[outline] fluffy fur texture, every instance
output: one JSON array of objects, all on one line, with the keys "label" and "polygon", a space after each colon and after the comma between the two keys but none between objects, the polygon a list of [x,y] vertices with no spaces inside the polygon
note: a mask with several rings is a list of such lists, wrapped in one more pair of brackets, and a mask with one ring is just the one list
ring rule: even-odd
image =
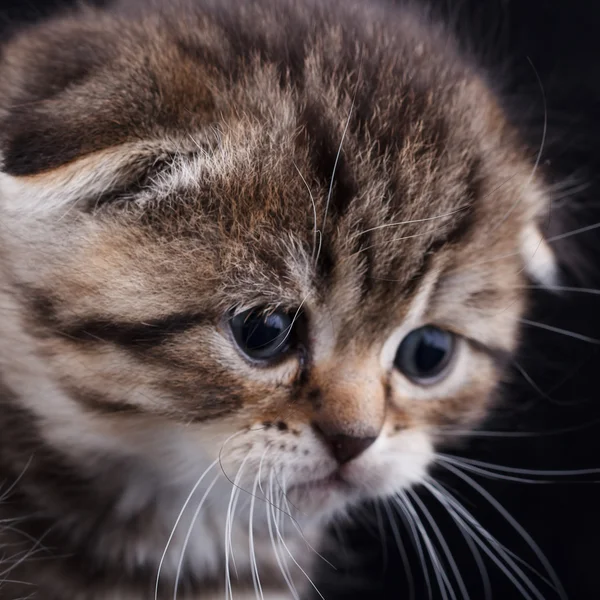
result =
[{"label": "fluffy fur texture", "polygon": [[[506,359],[517,345],[526,270],[544,282],[554,278],[554,262],[536,227],[547,201],[531,149],[523,147],[481,72],[459,52],[447,31],[411,9],[367,2],[292,0],[200,1],[183,3],[126,3],[102,12],[89,9],[26,31],[4,46],[0,66],[0,311],[0,478],[7,481],[1,512],[0,544],[5,550],[0,596],[5,600],[29,596],[43,600],[140,600],[154,597],[203,598],[263,588],[279,599],[310,588],[306,577],[327,521],[365,498],[385,497],[422,480],[446,430],[471,426],[485,414]],[[267,367],[251,364],[234,344],[227,322],[230,314],[256,306],[293,313],[298,337],[282,361]],[[394,368],[396,349],[409,331],[430,323],[457,334],[456,356],[449,375],[433,385],[416,385]],[[321,432],[376,440],[352,460],[339,465]]]}]

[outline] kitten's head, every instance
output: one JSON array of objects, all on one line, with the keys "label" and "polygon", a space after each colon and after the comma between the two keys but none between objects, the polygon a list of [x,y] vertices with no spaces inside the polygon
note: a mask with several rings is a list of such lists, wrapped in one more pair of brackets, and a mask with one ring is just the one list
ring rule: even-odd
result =
[{"label": "kitten's head", "polygon": [[362,498],[384,496],[422,479],[446,430],[474,425],[484,415],[505,361],[516,346],[526,270],[545,280],[552,275],[552,259],[535,226],[546,199],[534,170],[535,155],[522,148],[484,80],[450,47],[441,31],[404,16],[391,25],[389,11],[299,7],[285,2],[195,13],[193,9],[135,19],[93,13],[53,23],[14,41],[5,49],[2,67],[0,208],[9,284],[22,327],[2,350],[8,384],[21,391],[26,410],[35,415],[40,435],[74,460],[86,461],[89,469],[114,455],[142,466],[159,488],[193,482],[213,460],[243,488],[279,485],[304,512],[324,515]]}]

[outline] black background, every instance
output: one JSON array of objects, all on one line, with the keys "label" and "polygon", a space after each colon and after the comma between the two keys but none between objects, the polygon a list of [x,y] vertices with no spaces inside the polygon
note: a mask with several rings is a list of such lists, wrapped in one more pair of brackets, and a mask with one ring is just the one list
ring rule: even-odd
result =
[{"label": "black background", "polygon": [[[554,201],[549,228],[552,235],[600,222],[600,10],[592,0],[505,0],[461,2],[460,6],[448,0],[439,3],[441,12],[451,12],[464,38],[483,55],[494,80],[503,82],[507,95],[507,105],[533,148],[539,148],[544,112],[538,76],[547,101],[547,142],[543,150],[542,165],[555,181],[573,181]],[[528,326],[524,342],[503,394],[505,400],[482,429],[509,433],[474,437],[460,454],[502,465],[534,469],[563,469],[600,468],[600,345]],[[600,473],[595,476],[557,476],[539,477],[552,483],[532,484],[475,477],[531,534],[553,565],[570,599],[600,599],[600,482]],[[360,562],[352,568],[324,573],[320,587],[327,598],[336,597],[328,580],[347,583],[343,598],[409,598],[409,582],[386,516],[386,543],[379,540],[374,510],[368,509],[352,518],[353,525],[340,528],[348,556],[333,557],[338,564],[352,558],[350,548],[360,548]],[[531,319],[600,340],[600,295],[577,293],[552,294],[535,291]],[[600,229],[582,233],[553,244],[565,269],[565,285],[600,289]],[[468,509],[503,544],[540,571],[544,569],[527,545],[481,495],[441,469],[433,474],[449,484]],[[421,489],[420,494],[444,534],[473,600],[485,597],[476,562],[452,522]],[[68,2],[35,0],[9,2],[0,0],[0,36],[21,21],[40,19]],[[525,598],[490,560],[486,560],[495,598],[506,600]],[[398,525],[411,564],[417,600],[428,597],[427,587],[407,530],[400,521]],[[540,597],[550,600],[559,596],[523,566],[540,591]],[[444,598],[429,567],[434,599]],[[464,598],[453,580],[457,600]]]}]

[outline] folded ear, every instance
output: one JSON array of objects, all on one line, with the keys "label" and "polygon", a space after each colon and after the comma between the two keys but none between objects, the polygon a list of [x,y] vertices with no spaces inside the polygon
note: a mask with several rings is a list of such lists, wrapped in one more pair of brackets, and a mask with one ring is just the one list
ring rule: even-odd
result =
[{"label": "folded ear", "polygon": [[31,175],[14,175],[0,171],[0,207],[10,215],[35,217],[67,212],[75,205],[86,211],[107,203],[130,198],[166,164],[174,162],[176,157],[188,150],[175,140],[164,139],[146,142],[128,142],[84,155],[56,168]]},{"label": "folded ear", "polygon": [[[2,174],[0,197],[4,204],[8,189],[11,202],[27,203],[35,195],[37,202],[55,204],[60,195],[67,202],[85,188],[93,195],[122,181],[124,175],[135,178],[143,163],[160,153],[176,151],[178,144],[172,141],[189,137],[189,132],[202,130],[213,119],[214,103],[202,65],[181,50],[178,44],[157,26],[145,26],[90,9],[87,18],[65,18],[47,23],[18,37],[4,48],[0,64],[0,167]],[[15,196],[15,191],[23,186],[34,189],[34,193]]]},{"label": "folded ear", "polygon": [[556,286],[559,282],[559,270],[558,265],[554,251],[544,237],[540,228],[537,224],[530,223],[522,230],[521,237],[521,253],[525,266],[526,271],[531,278],[541,285],[550,289]]}]

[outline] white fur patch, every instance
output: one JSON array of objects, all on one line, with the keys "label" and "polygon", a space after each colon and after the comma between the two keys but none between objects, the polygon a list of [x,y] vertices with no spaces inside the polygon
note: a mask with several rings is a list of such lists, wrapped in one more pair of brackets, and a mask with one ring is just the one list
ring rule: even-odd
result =
[{"label": "white fur patch", "polygon": [[544,286],[551,288],[557,285],[558,279],[558,269],[554,253],[537,226],[530,224],[525,227],[521,234],[521,253],[527,273],[537,282]]}]

